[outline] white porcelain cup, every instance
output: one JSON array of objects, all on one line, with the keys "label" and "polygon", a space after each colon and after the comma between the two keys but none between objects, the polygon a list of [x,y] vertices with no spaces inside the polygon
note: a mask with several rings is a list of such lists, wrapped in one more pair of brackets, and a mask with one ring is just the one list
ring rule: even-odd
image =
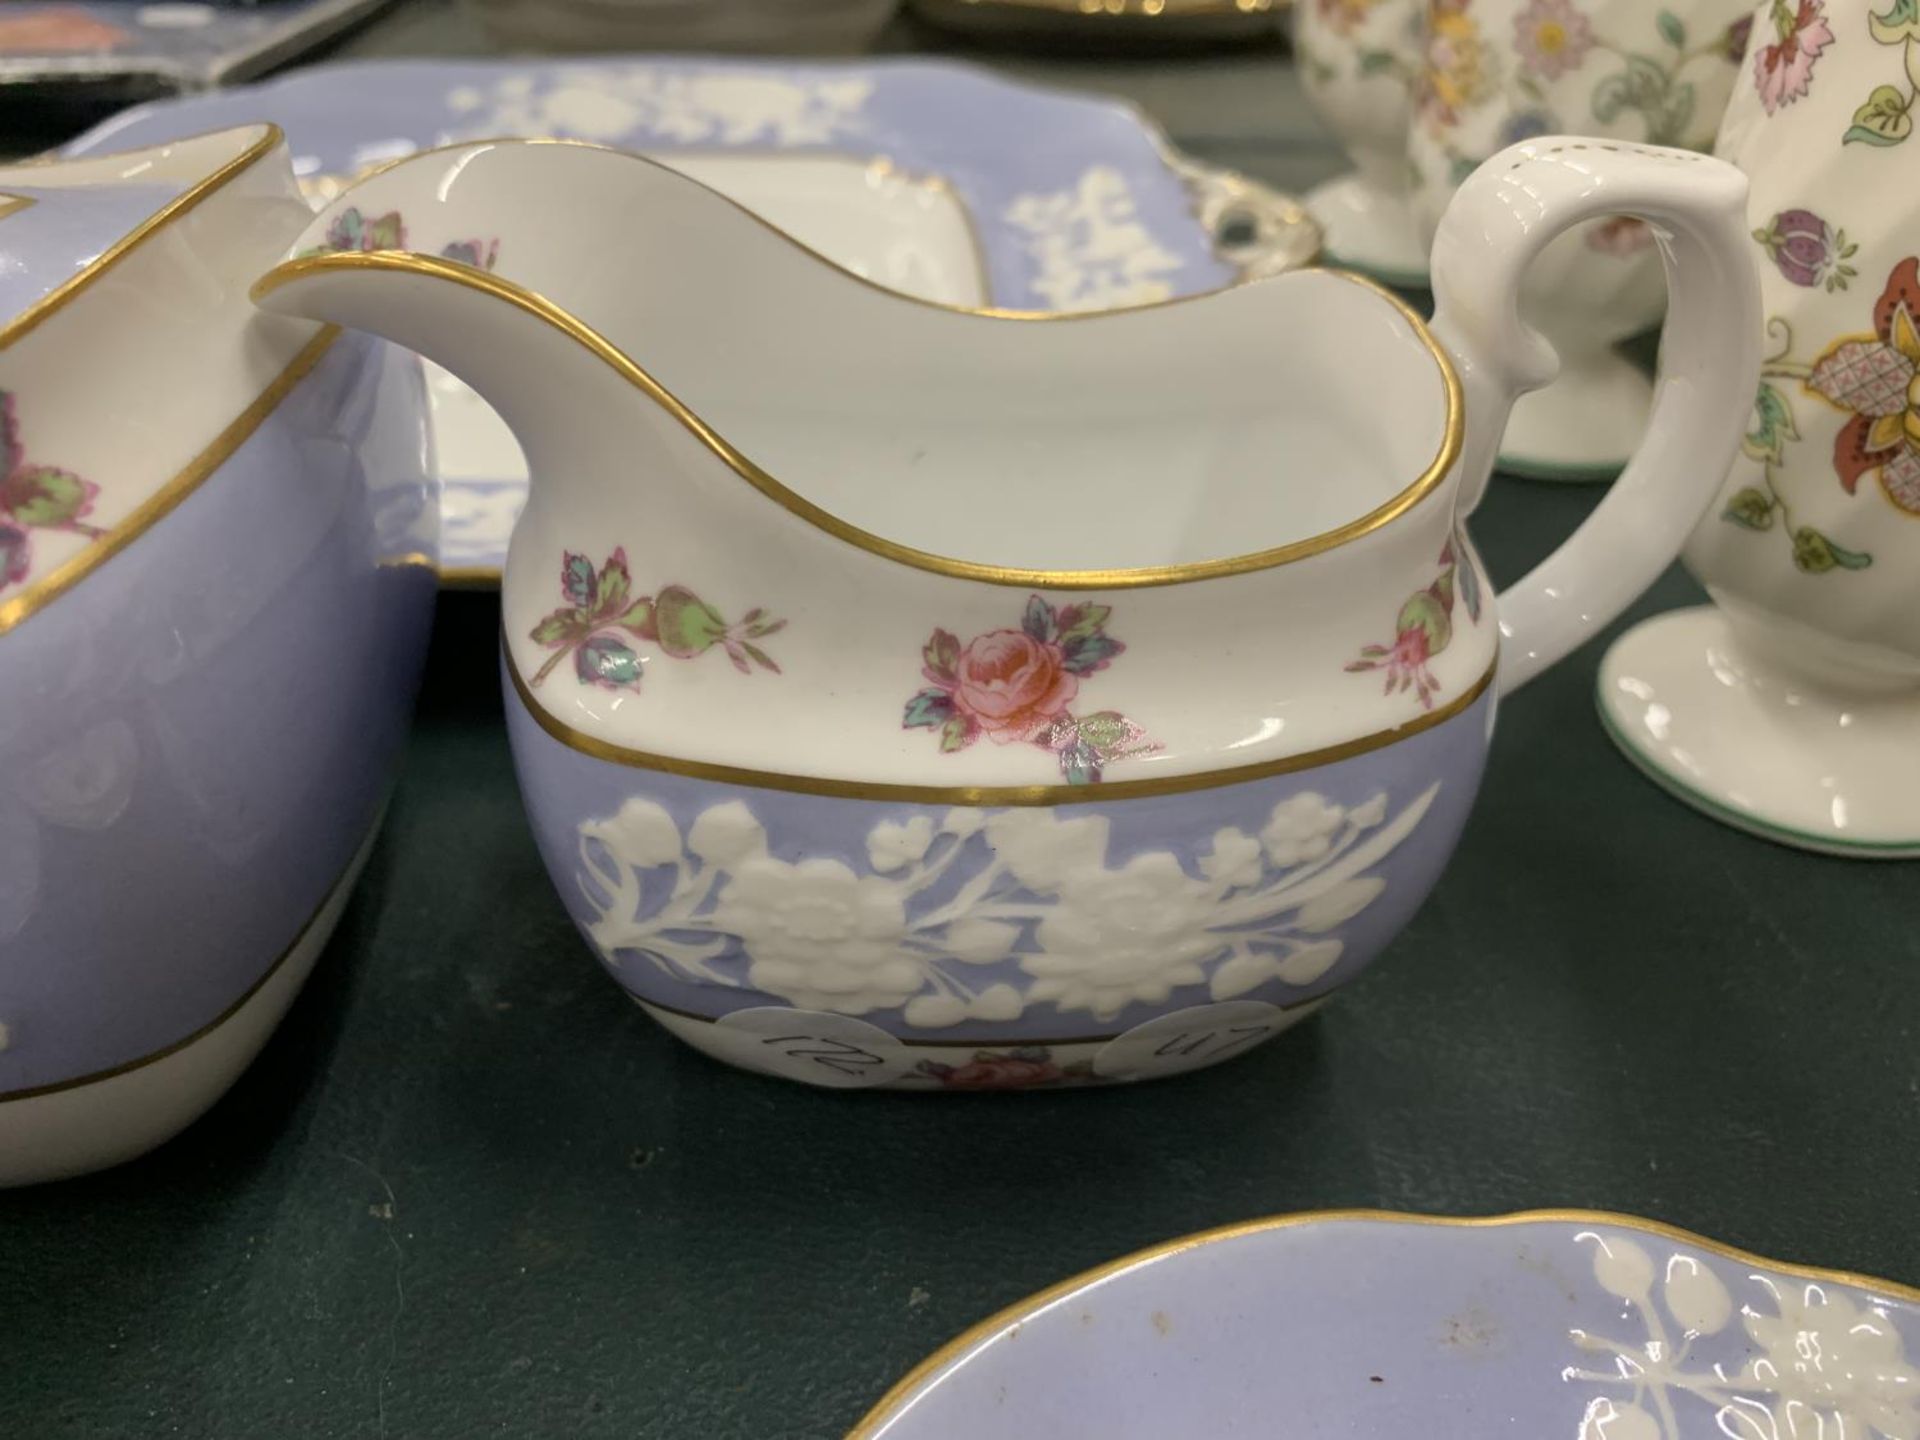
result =
[{"label": "white porcelain cup", "polygon": [[[1409,146],[1416,214],[1427,227],[1435,225],[1461,180],[1507,144],[1550,133],[1705,150],[1711,144],[1736,68],[1750,0],[1431,0],[1425,22],[1426,46]],[[1522,305],[1529,321],[1551,341],[1562,362],[1556,381],[1517,403],[1500,451],[1501,468],[1540,479],[1608,480],[1618,473],[1643,432],[1651,396],[1650,382],[1615,346],[1659,323],[1666,295],[1654,235],[1645,225],[1623,218],[1596,222],[1559,238],[1543,252],[1524,281]]]},{"label": "white porcelain cup", "polygon": [[1804,847],[1857,856],[1920,855],[1920,191],[1911,182],[1919,153],[1897,101],[1920,58],[1920,21],[1888,21],[1866,0],[1832,0],[1786,14],[1762,13],[1717,149],[1751,175],[1749,218],[1761,265],[1766,344],[1750,429],[1716,503],[1691,539],[1685,558],[1717,605],[1662,616],[1635,629],[1608,654],[1601,689],[1603,715],[1630,755],[1683,798],[1740,826]]}]

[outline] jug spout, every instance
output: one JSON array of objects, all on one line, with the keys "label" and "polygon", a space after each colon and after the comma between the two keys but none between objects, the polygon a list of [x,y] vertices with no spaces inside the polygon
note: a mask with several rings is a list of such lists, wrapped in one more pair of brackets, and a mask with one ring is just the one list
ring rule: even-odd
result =
[{"label": "jug spout", "polygon": [[[475,390],[511,429],[528,462],[530,492],[510,550],[544,553],[535,581],[506,578],[507,590],[548,597],[554,568],[587,556],[598,571],[617,553],[638,568],[683,567],[722,537],[743,552],[780,553],[785,513],[762,504],[740,477],[769,479],[677,397],[680,390],[707,407],[741,386],[729,371],[727,297],[697,278],[729,271],[706,263],[737,226],[765,231],[729,201],[655,165],[586,145],[523,141],[459,146],[414,156],[362,180],[311,221],[285,260],[254,285],[254,300],[264,309],[369,331],[438,363]],[[664,364],[671,392],[633,354]],[[723,213],[683,215],[687,204]]]},{"label": "jug spout", "polygon": [[[437,362],[474,389],[515,433],[533,478],[514,547],[530,527],[545,527],[548,541],[579,550],[605,536],[602,552],[624,545],[631,558],[638,529],[664,554],[709,550],[722,535],[735,550],[758,543],[794,558],[831,555],[819,542],[854,530],[825,513],[842,491],[900,469],[909,424],[874,423],[871,385],[849,371],[886,371],[890,362],[843,334],[859,301],[884,310],[900,299],[827,263],[721,194],[643,158],[571,141],[495,141],[422,152],[363,178],[318,215],[252,293],[262,309],[367,330]],[[793,489],[755,462],[772,455]],[[923,316],[952,323],[953,315],[927,307]],[[938,340],[903,345],[938,351]]]},{"label": "jug spout", "polygon": [[[617,424],[626,433],[624,448],[634,447],[632,410],[588,403],[588,397],[602,397],[605,343],[536,294],[519,285],[442,254],[380,251],[303,253],[277,267],[253,287],[254,300],[262,309],[370,332],[441,365],[479,393],[504,420],[524,448],[541,446],[546,432],[604,432]],[[535,473],[566,473],[535,464]]]},{"label": "jug spout", "polygon": [[[511,225],[490,227],[484,237],[428,239],[425,225],[410,218],[427,207],[407,204],[408,196],[369,197],[355,190],[317,218],[301,236],[289,258],[254,284],[253,297],[260,309],[365,331],[398,344],[448,369],[483,397],[526,448],[548,429],[606,428],[616,414],[578,403],[601,376],[605,344],[524,284],[494,271],[499,255],[519,247]],[[632,415],[620,414],[618,424],[630,426]],[[399,248],[417,240],[421,249]]]}]

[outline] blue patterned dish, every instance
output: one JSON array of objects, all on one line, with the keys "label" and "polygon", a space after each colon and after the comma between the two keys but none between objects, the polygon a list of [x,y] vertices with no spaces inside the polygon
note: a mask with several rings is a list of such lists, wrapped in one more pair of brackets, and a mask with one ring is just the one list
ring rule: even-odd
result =
[{"label": "blue patterned dish", "polygon": [[[74,152],[124,148],[257,119],[275,120],[289,135],[301,177],[315,198],[331,198],[345,178],[404,154],[461,139],[511,135],[569,137],[663,156],[752,207],[839,263],[893,287],[952,303],[1049,310],[1107,309],[1193,294],[1309,262],[1318,251],[1318,230],[1294,203],[1246,180],[1187,161],[1139,113],[1120,103],[1034,90],[967,67],[938,63],[785,64],[660,58],[555,62],[380,62],[313,68],[259,87],[160,103],[126,112],[73,143]],[[495,584],[526,486],[524,463],[504,426],[456,380],[435,375],[436,433],[446,491],[443,574],[451,582]]]},{"label": "blue patterned dish", "polygon": [[936,1440],[989,1435],[1145,1440],[1171,1436],[1404,1437],[1451,1440],[1498,1435],[1599,1440],[1911,1440],[1920,1433],[1920,1290],[1847,1274],[1774,1263],[1651,1221],[1574,1210],[1457,1220],[1361,1211],[1283,1216],[1185,1238],[1111,1263],[1020,1303],[966,1332],[915,1369],[850,1433],[847,1440]]}]

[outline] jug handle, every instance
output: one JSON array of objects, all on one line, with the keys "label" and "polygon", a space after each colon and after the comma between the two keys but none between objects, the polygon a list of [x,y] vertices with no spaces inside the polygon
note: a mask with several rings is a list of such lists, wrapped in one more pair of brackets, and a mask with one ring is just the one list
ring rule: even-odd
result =
[{"label": "jug handle", "polygon": [[1478,168],[1457,192],[1439,223],[1433,247],[1434,335],[1453,357],[1464,392],[1468,428],[1462,458],[1461,514],[1470,513],[1484,492],[1513,399],[1553,378],[1558,361],[1550,345],[1519,317],[1520,281],[1529,264],[1549,241],[1584,220],[1627,214],[1651,224],[1663,255],[1670,298],[1654,400],[1645,436],[1608,495],[1554,552],[1499,596],[1501,694],[1517,689],[1609,623],[1665,570],[1719,490],[1751,411],[1760,364],[1761,326],[1758,279],[1745,217],[1747,178],[1731,165],[1696,153],[1589,139],[1549,137],[1508,148]]}]

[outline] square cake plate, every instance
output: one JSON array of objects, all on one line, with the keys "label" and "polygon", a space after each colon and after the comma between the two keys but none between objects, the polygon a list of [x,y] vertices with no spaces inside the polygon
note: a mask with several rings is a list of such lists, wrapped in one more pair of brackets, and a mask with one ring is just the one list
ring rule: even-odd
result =
[{"label": "square cake plate", "polygon": [[[1138,112],[1126,104],[1021,86],[968,66],[918,61],[804,64],[651,57],[584,61],[370,62],[308,69],[263,85],[154,103],[125,112],[72,142],[69,154],[127,149],[252,121],[273,120],[287,133],[303,186],[319,202],[368,169],[425,148],[478,138],[561,137],[642,151],[713,186],[848,270],[911,295],[955,305],[1062,311],[1122,308],[1197,293],[1312,263],[1320,248],[1317,228],[1293,199],[1183,156]],[[487,405],[450,374],[429,370],[436,449],[444,488],[441,572],[446,584],[495,586],[526,487],[525,465],[509,433]]]}]

